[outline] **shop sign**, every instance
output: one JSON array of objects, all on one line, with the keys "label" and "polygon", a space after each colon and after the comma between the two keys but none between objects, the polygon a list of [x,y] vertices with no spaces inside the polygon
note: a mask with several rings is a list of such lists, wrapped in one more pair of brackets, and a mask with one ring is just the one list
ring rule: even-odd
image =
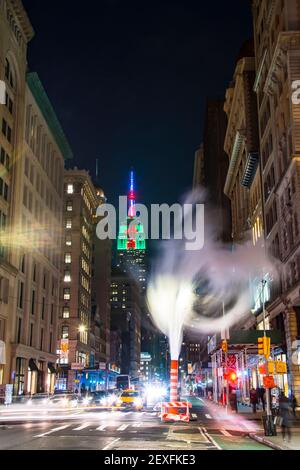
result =
[{"label": "shop sign", "polygon": [[266,389],[270,389],[275,388],[275,386],[274,377],[272,376],[265,376],[263,379],[264,386]]},{"label": "shop sign", "polygon": [[281,375],[287,374],[287,364],[284,362],[280,361],[277,361],[275,362],[276,366],[276,373],[279,374],[283,374]]},{"label": "shop sign", "polygon": [[214,335],[210,340],[208,343],[208,354],[210,354],[216,350],[216,343],[217,345],[216,335]]}]

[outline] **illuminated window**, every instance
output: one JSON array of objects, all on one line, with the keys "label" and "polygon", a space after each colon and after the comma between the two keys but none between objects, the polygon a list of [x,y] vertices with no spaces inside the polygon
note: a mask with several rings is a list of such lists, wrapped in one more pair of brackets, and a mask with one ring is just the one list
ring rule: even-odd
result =
[{"label": "illuminated window", "polygon": [[65,245],[68,246],[72,246],[72,240],[71,236],[67,236],[65,241]]},{"label": "illuminated window", "polygon": [[65,325],[63,326],[62,327],[62,339],[68,339],[69,337],[69,327]]},{"label": "illuminated window", "polygon": [[64,300],[70,300],[71,298],[71,294],[70,289],[66,288],[65,290],[64,288]]},{"label": "illuminated window", "polygon": [[71,282],[71,272],[69,271],[65,271],[64,276],[64,282]]},{"label": "illuminated window", "polygon": [[67,219],[66,222],[66,227],[67,229],[71,229],[72,227],[72,219]]},{"label": "illuminated window", "polygon": [[74,192],[74,188],[73,184],[68,184],[67,187],[67,194],[73,194]]},{"label": "illuminated window", "polygon": [[70,253],[66,253],[65,256],[65,262],[66,264],[70,264],[72,260],[72,257]]},{"label": "illuminated window", "polygon": [[69,307],[63,307],[63,317],[64,319],[68,319],[70,316],[70,311]]},{"label": "illuminated window", "polygon": [[73,206],[72,201],[68,201],[66,206],[66,210],[69,212],[72,212],[73,210]]}]

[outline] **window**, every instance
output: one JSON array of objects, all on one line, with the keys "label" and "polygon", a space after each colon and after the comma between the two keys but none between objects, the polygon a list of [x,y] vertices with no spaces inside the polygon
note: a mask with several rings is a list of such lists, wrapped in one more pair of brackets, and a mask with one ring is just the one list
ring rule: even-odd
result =
[{"label": "window", "polygon": [[17,328],[16,342],[19,343],[21,342],[21,338],[22,326],[22,319],[20,318],[18,319]]},{"label": "window", "polygon": [[53,325],[54,313],[54,305],[52,302],[51,307],[51,311],[50,320],[50,324]]},{"label": "window", "polygon": [[69,327],[67,325],[63,325],[65,326],[62,326],[62,339],[68,339],[69,337]]},{"label": "window", "polygon": [[14,86],[14,81],[12,69],[9,61],[6,58],[5,67],[5,77],[9,85],[13,88]]},{"label": "window", "polygon": [[71,298],[71,293],[70,289],[66,288],[64,290],[64,300],[70,300]]},{"label": "window", "polygon": [[31,305],[31,314],[34,315],[35,311],[35,290],[32,290]]},{"label": "window", "polygon": [[65,263],[67,264],[71,264],[72,258],[71,253],[66,253],[65,256]]},{"label": "window", "polygon": [[40,348],[41,352],[43,350],[44,334],[44,330],[45,329],[41,328],[40,343]]},{"label": "window", "polygon": [[45,312],[45,297],[43,297],[42,300],[41,316],[41,319],[44,320]]},{"label": "window", "polygon": [[19,280],[18,299],[18,307],[21,309],[23,309],[24,295],[24,283],[20,281]]},{"label": "window", "polygon": [[67,236],[65,242],[66,246],[72,246],[72,240],[71,236]]},{"label": "window", "polygon": [[2,121],[2,132],[4,136],[5,136],[9,143],[11,143],[12,137],[12,130],[4,118]]},{"label": "window", "polygon": [[72,220],[71,219],[67,219],[66,222],[66,227],[67,229],[71,229],[72,227]]},{"label": "window", "polygon": [[67,283],[71,282],[71,272],[69,271],[65,271],[64,276],[64,282],[69,282]]},{"label": "window", "polygon": [[32,347],[33,345],[33,323],[30,323],[30,333],[29,342],[29,346]]},{"label": "window", "polygon": [[73,194],[74,192],[74,188],[73,184],[68,184],[67,187],[67,194]]},{"label": "window", "polygon": [[13,102],[9,95],[6,92],[6,102],[5,104],[11,115],[12,113],[13,115]]},{"label": "window", "polygon": [[69,319],[70,315],[70,311],[69,307],[63,307],[63,318],[65,319]]},{"label": "window", "polygon": [[68,201],[66,205],[66,208],[67,212],[72,212],[73,210],[73,205],[72,201]]}]

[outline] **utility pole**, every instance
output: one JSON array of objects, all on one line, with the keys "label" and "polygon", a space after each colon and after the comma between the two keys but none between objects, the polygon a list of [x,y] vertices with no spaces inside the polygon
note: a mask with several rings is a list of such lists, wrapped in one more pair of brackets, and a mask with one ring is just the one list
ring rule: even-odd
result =
[{"label": "utility pole", "polygon": [[[266,403],[267,411],[266,430],[266,435],[271,436],[276,435],[276,431],[275,426],[273,421],[271,405],[271,390],[268,388],[266,388]],[[264,337],[265,342],[267,338],[266,331],[266,322],[265,299],[265,287],[267,283],[267,282],[264,278],[262,281],[262,293],[263,315],[263,321]],[[269,359],[265,354],[266,375],[268,378],[269,374]]]},{"label": "utility pole", "polygon": [[[226,329],[224,326],[225,335],[224,333],[226,343],[225,360],[225,368],[227,373],[228,355],[228,344],[227,340],[230,339],[226,337],[228,336],[227,333]],[[227,375],[226,382],[226,414],[228,414],[229,396],[229,382],[228,377]],[[224,301],[222,302],[223,318],[225,318],[225,306]]]}]

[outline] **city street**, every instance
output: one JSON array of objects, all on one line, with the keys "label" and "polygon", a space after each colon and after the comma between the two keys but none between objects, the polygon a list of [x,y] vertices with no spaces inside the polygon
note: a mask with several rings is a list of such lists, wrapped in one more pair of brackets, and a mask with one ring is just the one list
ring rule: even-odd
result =
[{"label": "city street", "polygon": [[107,411],[103,410],[96,411],[92,410],[66,412],[62,412],[59,419],[58,413],[47,415],[47,419],[40,414],[34,417],[21,412],[14,414],[0,415],[0,450],[30,450],[34,449],[47,450],[152,450],[252,450],[270,450],[269,448],[251,439],[248,434],[258,429],[257,425],[240,416],[225,415],[224,409],[216,413],[213,407],[208,406],[200,399],[193,399],[192,416],[198,419],[187,424],[183,423],[162,423],[155,412],[149,410],[138,412]]}]

